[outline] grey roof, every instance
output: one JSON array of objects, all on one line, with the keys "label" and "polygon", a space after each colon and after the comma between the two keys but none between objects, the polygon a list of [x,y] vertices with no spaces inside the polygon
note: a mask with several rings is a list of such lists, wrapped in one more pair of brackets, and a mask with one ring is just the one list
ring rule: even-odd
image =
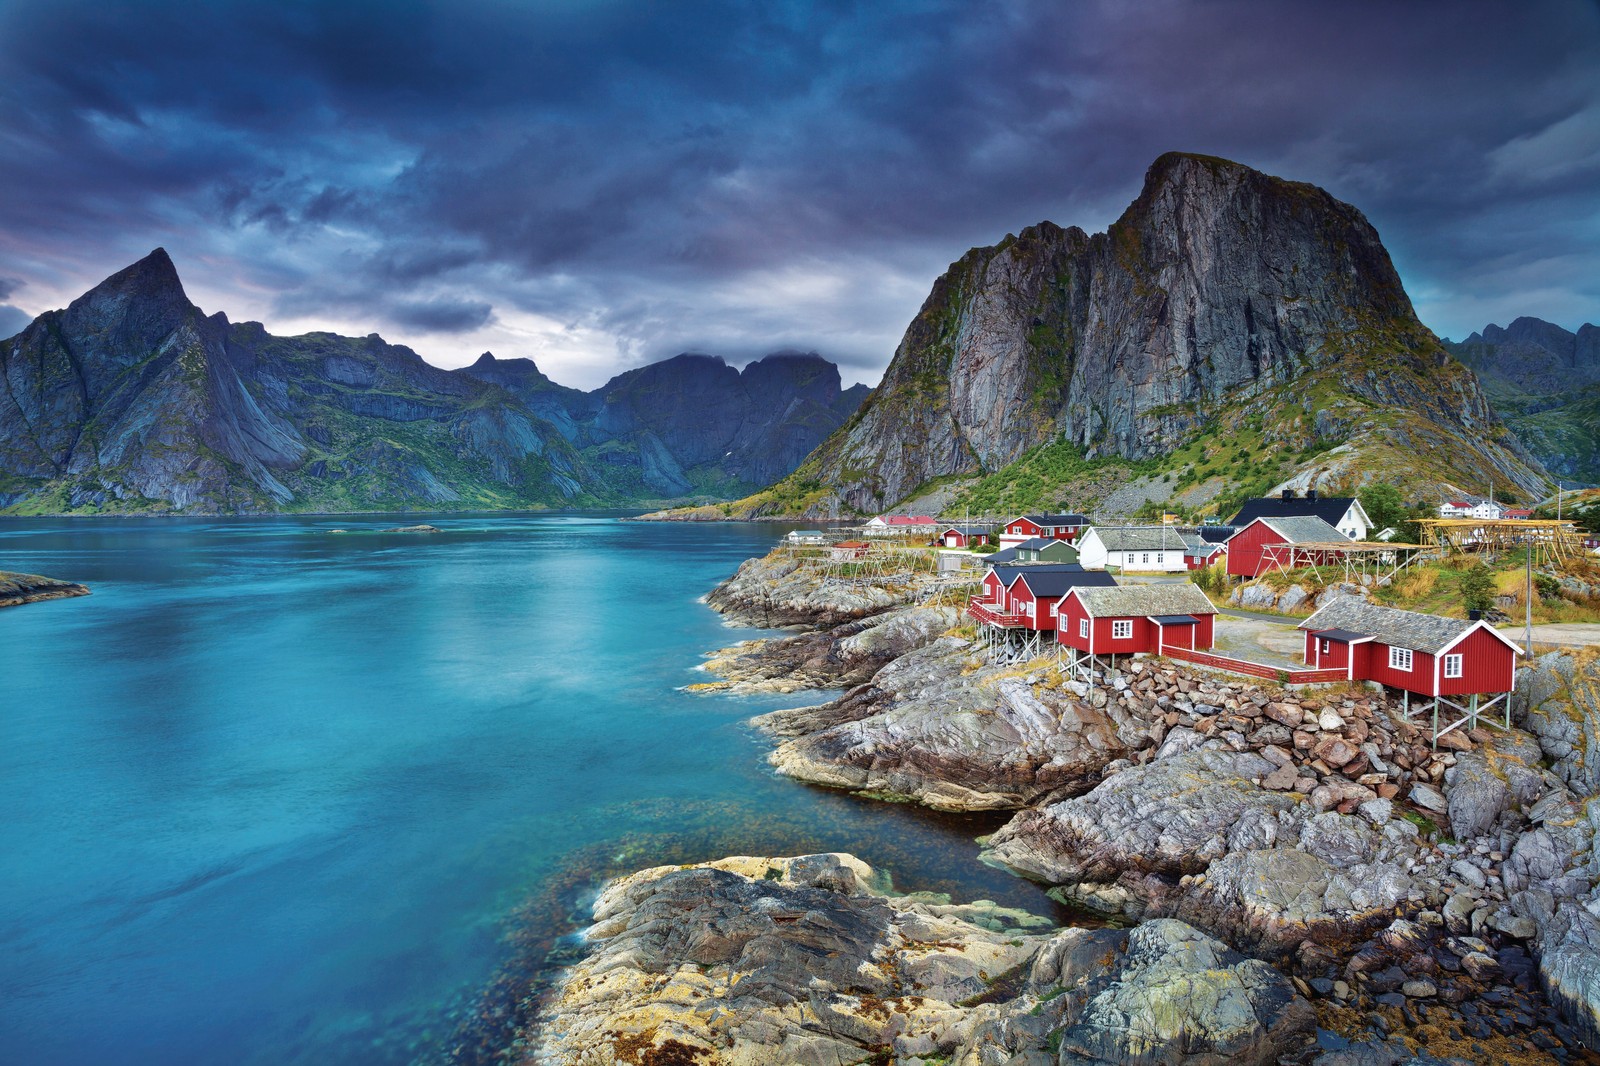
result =
[{"label": "grey roof", "polygon": [[993,553],[986,558],[990,566],[999,566],[1016,562],[1018,556],[1017,547],[1011,547]]},{"label": "grey roof", "polygon": [[1317,632],[1340,630],[1372,638],[1384,644],[1434,654],[1452,644],[1473,626],[1473,622],[1370,604],[1355,597],[1340,597],[1322,608],[1300,624],[1299,628]]},{"label": "grey roof", "polygon": [[1225,545],[1216,543],[1202,542],[1202,543],[1190,545],[1186,550],[1186,554],[1197,556],[1208,556],[1225,550]]},{"label": "grey roof", "polygon": [[1230,526],[1241,527],[1258,518],[1317,517],[1332,525],[1339,521],[1356,501],[1351,497],[1320,497],[1316,499],[1268,497],[1248,500],[1229,522]]},{"label": "grey roof", "polygon": [[1094,531],[1108,551],[1135,551],[1184,550],[1187,546],[1181,532],[1174,527],[1162,525],[1158,526],[1094,526]]},{"label": "grey roof", "polygon": [[1354,543],[1351,539],[1321,518],[1312,516],[1296,516],[1292,517],[1266,517],[1261,520],[1270,528],[1282,536],[1290,543],[1320,543],[1335,542]]},{"label": "grey roof", "polygon": [[938,527],[939,533],[945,533],[953,530],[965,535],[988,535],[991,531],[990,526],[980,525],[946,524]]},{"label": "grey roof", "polygon": [[1343,629],[1329,629],[1327,630],[1318,630],[1315,635],[1320,638],[1343,643],[1350,643],[1370,639],[1367,635]]},{"label": "grey roof", "polygon": [[1069,542],[1063,541],[1059,541],[1054,538],[1041,537],[1037,537],[1018,543],[1015,547],[1019,549],[1032,550],[1038,550],[1054,544],[1066,544],[1070,546]]},{"label": "grey roof", "polygon": [[1157,616],[1186,614],[1195,615],[1213,615],[1217,611],[1201,589],[1189,582],[1168,582],[1152,584],[1081,589],[1077,594],[1092,616],[1099,617]]}]

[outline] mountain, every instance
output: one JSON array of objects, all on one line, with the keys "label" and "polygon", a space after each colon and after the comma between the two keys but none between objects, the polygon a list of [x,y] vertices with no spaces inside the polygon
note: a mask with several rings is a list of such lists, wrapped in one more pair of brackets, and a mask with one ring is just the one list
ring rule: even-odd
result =
[{"label": "mountain", "polygon": [[1537,318],[1519,317],[1506,327],[1491,324],[1460,342],[1443,342],[1456,358],[1476,372],[1489,398],[1533,454],[1551,471],[1566,478],[1600,483],[1600,327],[1586,323],[1575,333]]},{"label": "mountain", "polygon": [[861,384],[844,390],[837,367],[817,354],[784,351],[753,362],[740,371],[715,356],[687,353],[621,374],[589,394],[551,383],[528,359],[498,360],[488,353],[461,373],[504,386],[534,411],[553,423],[594,467],[608,471],[608,478],[641,496],[737,495],[785,476],[858,407],[869,391]]},{"label": "mountain", "polygon": [[[46,313],[0,346],[0,510],[14,513],[181,511],[191,513],[505,508],[612,505],[678,496],[718,477],[689,478],[680,472],[708,468],[702,451],[686,447],[690,434],[650,434],[634,425],[607,430],[605,389],[590,395],[552,383],[530,361],[485,359],[464,371],[447,371],[375,335],[357,339],[322,333],[276,338],[257,323],[231,324],[223,314],[207,316],[189,301],[169,255],[159,248],[61,310]],[[720,480],[741,492],[784,473],[848,415],[835,368],[819,357],[806,357],[804,373],[782,375],[783,387],[746,389],[731,408],[708,402],[697,410],[703,437],[762,452],[721,457]],[[766,381],[768,370],[735,371],[716,360],[708,376]],[[617,405],[619,415],[650,402],[641,396]],[[652,367],[629,373],[648,382]],[[647,477],[640,464],[671,476]]]},{"label": "mountain", "polygon": [[788,479],[732,509],[741,514],[874,512],[944,486],[958,505],[1090,505],[1121,486],[1137,482],[1142,501],[1197,505],[1290,482],[1329,490],[1380,477],[1398,479],[1417,496],[1494,484],[1529,495],[1543,490],[1544,472],[1497,417],[1472,374],[1419,322],[1379,235],[1359,211],[1311,185],[1279,179],[1226,160],[1174,152],[1155,160],[1137,200],[1101,235],[1041,222],[991,247],[971,249],[940,278],[907,330],[877,391]]}]

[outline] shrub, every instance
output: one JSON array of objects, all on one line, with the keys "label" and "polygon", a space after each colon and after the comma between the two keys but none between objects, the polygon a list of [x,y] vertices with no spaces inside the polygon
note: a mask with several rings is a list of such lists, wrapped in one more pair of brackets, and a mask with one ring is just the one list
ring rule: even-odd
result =
[{"label": "shrub", "polygon": [[1464,606],[1467,611],[1488,611],[1494,607],[1495,599],[1495,585],[1492,573],[1483,563],[1479,562],[1465,572],[1460,579],[1459,586]]}]

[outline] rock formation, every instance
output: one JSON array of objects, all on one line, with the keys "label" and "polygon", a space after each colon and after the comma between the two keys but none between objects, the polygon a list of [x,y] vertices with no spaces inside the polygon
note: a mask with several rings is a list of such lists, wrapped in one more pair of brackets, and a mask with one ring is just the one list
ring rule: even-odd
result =
[{"label": "rock formation", "polygon": [[[0,508],[26,513],[176,510],[186,513],[446,509],[612,504],[704,492],[735,495],[786,473],[860,402],[860,389],[841,391],[836,367],[817,356],[773,355],[740,373],[713,359],[678,360],[631,372],[592,395],[556,386],[527,361],[483,359],[467,370],[448,372],[375,335],[351,339],[325,333],[276,338],[257,323],[231,324],[223,314],[206,316],[188,300],[170,258],[160,248],[62,309],[42,315],[0,349]],[[710,384],[732,376],[737,397],[722,398]]]},{"label": "rock formation", "polygon": [[590,952],[563,980],[541,1016],[523,1061],[556,1064],[635,1063],[743,1066],[935,1061],[965,1066],[1005,1062],[1025,1066],[1102,1063],[1267,1066],[1301,1045],[1313,1024],[1313,1009],[1283,975],[1178,921],[1151,922],[1132,931],[1073,929],[1041,933],[1041,920],[985,904],[953,905],[934,898],[885,895],[875,890],[876,873],[854,856],[834,854],[783,858],[741,858],[643,871],[610,884],[595,903]]},{"label": "rock formation", "polygon": [[[827,493],[810,504],[810,515],[838,508],[871,513],[902,500],[936,478],[996,471],[1043,443],[1065,440],[1092,457],[1160,458],[1199,433],[1226,437],[1251,416],[1291,451],[1351,443],[1357,451],[1398,446],[1413,459],[1400,467],[1409,480],[1455,480],[1534,492],[1544,485],[1543,473],[1496,416],[1472,377],[1419,322],[1378,234],[1359,211],[1310,185],[1278,179],[1221,159],[1174,153],[1156,159],[1138,197],[1104,234],[1044,222],[963,256],[936,282],[860,416],[833,434],[790,480],[820,483]],[[779,489],[753,508],[790,506],[797,494]]]},{"label": "rock formation", "polygon": [[1535,456],[1553,473],[1590,482],[1600,481],[1600,327],[1586,323],[1575,333],[1536,318],[1519,317],[1505,328],[1492,324],[1457,343],[1445,342],[1448,349],[1476,373],[1496,408]]},{"label": "rock formation", "polygon": [[90,588],[80,584],[37,575],[0,571],[0,608],[48,600],[90,595]]}]

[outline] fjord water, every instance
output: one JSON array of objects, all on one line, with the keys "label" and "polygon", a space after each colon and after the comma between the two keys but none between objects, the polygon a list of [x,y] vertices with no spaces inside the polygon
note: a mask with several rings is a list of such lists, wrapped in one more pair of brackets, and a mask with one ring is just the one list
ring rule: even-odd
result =
[{"label": "fjord water", "polygon": [[551,885],[586,885],[607,869],[745,853],[849,849],[888,868],[898,885],[1046,909],[1037,889],[976,864],[973,836],[994,824],[853,799],[772,776],[745,717],[808,697],[737,698],[684,693],[703,652],[758,634],[726,628],[697,598],[782,531],[770,525],[631,524],[605,514],[434,516],[443,534],[383,534],[391,518],[0,520],[0,567],[89,583],[93,596],[0,610],[0,1063],[403,1063],[435,1056],[507,954],[511,916],[553,923]]}]

